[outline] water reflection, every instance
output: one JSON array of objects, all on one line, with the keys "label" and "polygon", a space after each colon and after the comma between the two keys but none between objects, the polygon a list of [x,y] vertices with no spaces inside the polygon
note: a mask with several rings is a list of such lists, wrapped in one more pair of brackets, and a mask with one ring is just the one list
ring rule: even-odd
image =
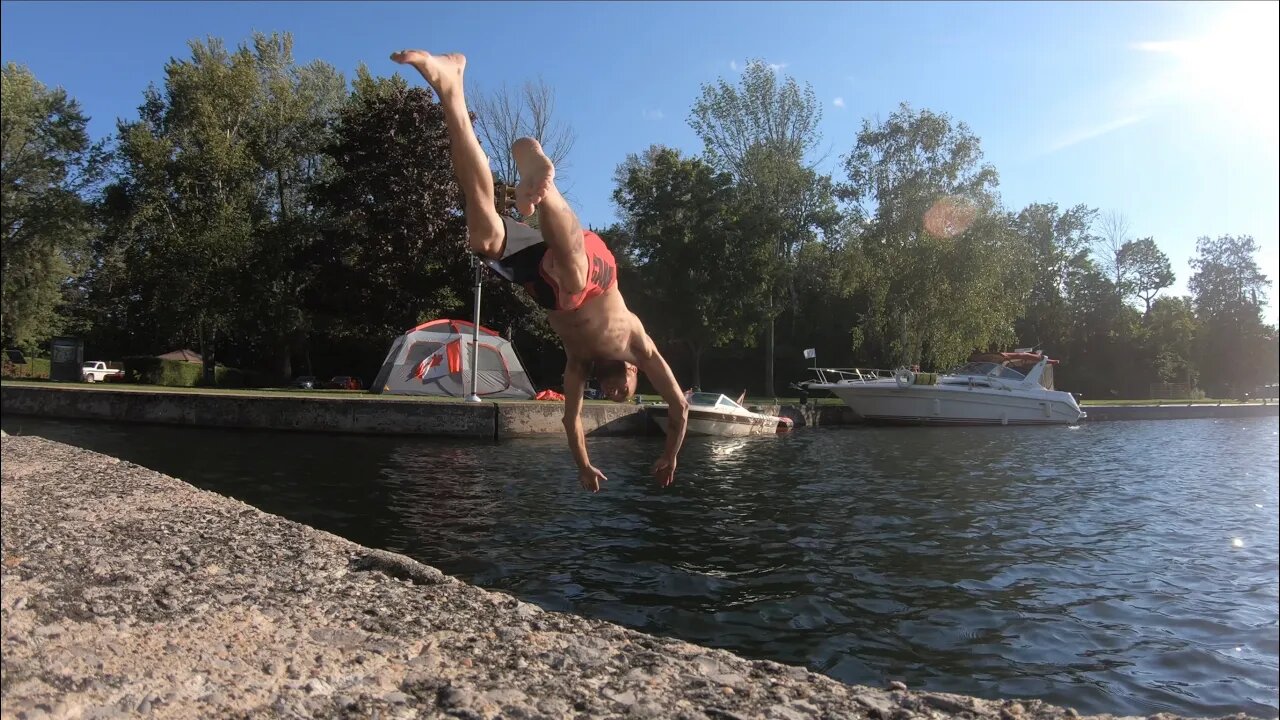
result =
[{"label": "water reflection", "polygon": [[691,440],[682,456],[678,483],[664,492],[654,488],[646,470],[661,451],[661,438],[592,440],[593,459],[611,478],[598,496],[580,492],[562,437],[493,444],[347,436],[327,437],[37,422],[4,418],[6,431],[34,431],[123,457],[360,542],[404,552],[472,581],[540,603],[759,657],[804,664],[846,681],[880,684],[897,677],[915,686],[996,697],[1038,697],[1089,712],[1276,715],[1278,643],[1276,419],[1096,424],[1072,428],[913,428],[804,431],[781,437]]}]

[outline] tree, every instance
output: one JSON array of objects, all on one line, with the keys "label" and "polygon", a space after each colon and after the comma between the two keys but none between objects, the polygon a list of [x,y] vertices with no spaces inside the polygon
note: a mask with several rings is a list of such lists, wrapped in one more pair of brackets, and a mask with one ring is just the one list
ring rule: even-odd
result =
[{"label": "tree", "polygon": [[1258,247],[1251,235],[1223,235],[1214,240],[1203,236],[1197,240],[1197,255],[1189,262],[1194,272],[1188,284],[1192,294],[1200,329],[1197,333],[1200,345],[1198,362],[1206,389],[1219,396],[1239,394],[1268,379],[1275,362],[1274,356],[1268,356],[1271,345],[1269,338],[1274,331],[1262,323],[1262,310],[1271,281],[1261,271],[1256,262]]},{"label": "tree", "polygon": [[809,153],[818,145],[821,107],[811,86],[802,87],[790,76],[781,81],[776,71],[759,59],[748,62],[736,86],[721,78],[715,84],[704,84],[689,116],[690,125],[703,141],[707,160],[714,168],[727,172],[747,191],[742,200],[750,204],[755,233],[775,247],[768,292],[762,297],[765,333],[765,394],[774,395],[775,320],[782,307],[778,298],[784,290],[795,297],[792,281],[798,248],[835,227],[837,221],[830,179],[818,175],[807,163]]},{"label": "tree", "polygon": [[1146,314],[1146,343],[1154,374],[1159,381],[1169,383],[1184,382],[1191,386],[1195,385],[1196,373],[1193,361],[1197,325],[1193,304],[1189,297],[1163,297],[1153,301]]},{"label": "tree", "polygon": [[318,215],[309,195],[311,189],[331,172],[332,162],[322,151],[332,137],[331,122],[346,96],[346,80],[330,66],[318,61],[301,68],[292,61],[292,36],[255,34],[253,44],[261,91],[259,110],[253,114],[251,151],[263,173],[265,214],[256,225],[249,263],[243,268],[241,294],[246,301],[244,318],[254,320],[237,328],[238,334],[254,344],[261,355],[271,357],[275,377],[286,380],[292,376],[292,358],[297,350],[305,350],[311,321],[304,307],[306,286],[311,279],[302,258],[317,235]]},{"label": "tree", "polygon": [[770,247],[758,237],[742,231],[740,211],[743,207],[728,173],[719,173],[702,160],[682,157],[677,150],[654,145],[642,156],[632,155],[618,168],[613,196],[623,215],[630,240],[625,251],[640,269],[651,319],[646,326],[661,340],[679,342],[688,348],[692,365],[692,384],[701,385],[701,355],[708,346],[724,346],[734,340],[750,341],[760,319],[758,297],[766,292]]},{"label": "tree", "polygon": [[566,161],[576,141],[576,134],[570,125],[562,122],[555,116],[555,91],[541,79],[528,80],[518,88],[509,88],[505,83],[494,91],[473,93],[470,97],[477,135],[485,148],[496,180],[504,184],[516,185],[518,173],[511,148],[515,140],[521,137],[532,137],[540,142],[556,167],[558,184],[564,184]]},{"label": "tree", "polygon": [[879,360],[894,364],[930,363],[943,366],[964,358],[972,349],[1011,342],[1013,321],[1021,308],[1021,298],[1027,289],[1024,251],[1013,234],[1009,219],[997,211],[995,190],[999,179],[993,167],[983,163],[979,140],[964,123],[955,123],[947,116],[926,110],[917,112],[904,104],[888,120],[874,125],[865,121],[853,151],[843,159],[849,182],[841,190],[868,219],[865,231],[851,251],[864,303],[859,322],[862,337]]},{"label": "tree", "polygon": [[1108,210],[1099,217],[1099,232],[1094,238],[1095,248],[1099,258],[1100,269],[1118,291],[1123,295],[1128,282],[1130,269],[1122,249],[1130,242],[1130,223],[1124,214],[1115,210]]},{"label": "tree", "polygon": [[1022,345],[1040,346],[1061,357],[1068,352],[1068,333],[1070,325],[1070,312],[1067,299],[1069,286],[1073,277],[1086,270],[1090,264],[1088,253],[1090,247],[1096,240],[1089,230],[1097,211],[1080,205],[1061,211],[1056,203],[1035,203],[1021,210],[1014,220],[1015,231],[1025,245],[1029,258],[1028,272],[1031,278],[1031,289],[1016,327],[1019,340]]},{"label": "tree", "polygon": [[336,166],[334,174],[316,185],[313,198],[323,214],[321,241],[310,254],[317,274],[308,299],[319,329],[330,339],[361,341],[394,337],[414,325],[465,305],[472,273],[466,249],[466,224],[461,212],[462,196],[453,173],[442,111],[425,88],[409,88],[402,78],[373,78],[362,65],[358,70],[352,94],[339,111],[332,144],[325,150]]},{"label": "tree", "polygon": [[1151,236],[1139,240],[1125,242],[1116,256],[1117,264],[1124,268],[1124,273],[1122,293],[1126,296],[1135,295],[1143,300],[1145,305],[1145,312],[1150,312],[1153,301],[1161,290],[1172,285],[1175,280],[1168,257],[1158,248]]},{"label": "tree", "polygon": [[332,67],[318,61],[301,68],[293,62],[291,35],[257,33],[231,52],[217,38],[191,43],[192,58],[168,62],[163,87],[147,89],[137,121],[119,123],[117,157],[121,172],[101,205],[106,230],[94,249],[96,258],[87,310],[99,328],[128,328],[129,336],[114,344],[132,344],[134,352],[198,340],[208,363],[216,356],[243,366],[267,367],[280,379],[292,374],[292,354],[304,344],[309,321],[303,307],[304,287],[309,280],[302,259],[316,235],[316,217],[309,195],[310,186],[328,172],[328,160],[321,153],[334,112],[345,95],[345,81]]},{"label": "tree", "polygon": [[106,241],[105,254],[118,254],[130,277],[122,287],[127,294],[127,312],[143,336],[140,349],[159,350],[168,345],[198,341],[206,362],[211,364],[221,340],[233,332],[255,298],[244,297],[244,269],[253,262],[256,227],[266,215],[269,189],[256,153],[259,127],[254,123],[263,105],[259,66],[253,50],[243,44],[233,53],[218,38],[191,42],[191,59],[167,62],[163,88],[148,87],[137,120],[118,125],[117,160],[122,170],[110,192],[110,207],[121,214],[108,220],[108,227],[118,233]]},{"label": "tree", "polygon": [[1214,239],[1199,237],[1196,244],[1197,256],[1189,261],[1194,272],[1189,282],[1189,288],[1194,298],[1198,314],[1211,316],[1241,304],[1259,310],[1266,302],[1266,290],[1272,283],[1261,271],[1255,259],[1259,249],[1253,237],[1248,235],[1235,236],[1224,235]]},{"label": "tree", "polygon": [[84,197],[99,177],[104,164],[101,147],[90,142],[86,118],[77,102],[61,88],[50,89],[38,81],[27,68],[7,62],[0,77],[0,141],[3,149],[0,160],[0,222],[3,226],[2,267],[2,301],[0,305],[0,332],[5,343],[31,349],[59,331],[64,319],[59,308],[67,282],[86,268],[92,229],[89,207]]},{"label": "tree", "polygon": [[1059,353],[1063,360],[1062,379],[1070,383],[1073,390],[1083,392],[1086,397],[1123,398],[1145,395],[1144,370],[1138,362],[1140,320],[1136,310],[1123,302],[1106,273],[1091,260],[1087,260],[1068,275],[1066,286],[1066,297],[1069,321],[1065,348]]}]

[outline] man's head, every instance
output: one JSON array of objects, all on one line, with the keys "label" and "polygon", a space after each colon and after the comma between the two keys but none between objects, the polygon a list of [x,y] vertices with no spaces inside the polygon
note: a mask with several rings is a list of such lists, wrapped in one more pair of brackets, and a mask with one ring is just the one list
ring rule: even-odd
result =
[{"label": "man's head", "polygon": [[606,398],[621,403],[629,401],[635,392],[638,374],[638,369],[635,365],[622,361],[596,361],[594,365],[594,374]]}]

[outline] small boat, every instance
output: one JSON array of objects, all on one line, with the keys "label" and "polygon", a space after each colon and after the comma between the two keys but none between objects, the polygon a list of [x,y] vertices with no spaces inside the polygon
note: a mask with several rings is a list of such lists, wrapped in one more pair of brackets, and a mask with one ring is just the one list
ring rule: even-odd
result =
[{"label": "small boat", "polygon": [[[692,435],[731,437],[774,434],[791,431],[794,422],[789,418],[774,416],[751,411],[723,394],[704,392],[693,392],[686,396],[689,403],[688,423],[685,434]],[[668,428],[667,403],[647,406],[652,419],[666,432]]]},{"label": "small boat", "polygon": [[923,373],[910,370],[814,369],[816,380],[797,383],[807,391],[827,390],[840,398],[860,417],[871,422],[914,424],[979,424],[1002,425],[1042,424],[1075,424],[1087,416],[1070,393],[1054,390],[1052,368],[1057,362],[1038,352],[1021,349],[1016,352],[974,355],[969,362],[946,373]]}]

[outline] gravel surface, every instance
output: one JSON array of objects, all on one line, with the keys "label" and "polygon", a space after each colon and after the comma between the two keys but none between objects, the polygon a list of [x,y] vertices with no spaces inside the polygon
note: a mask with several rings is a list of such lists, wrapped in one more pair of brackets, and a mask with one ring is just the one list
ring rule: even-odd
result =
[{"label": "gravel surface", "polygon": [[914,692],[899,684],[883,689],[847,685],[798,668],[635,632],[609,623],[539,609],[510,596],[475,588],[404,556],[372,550],[124,461],[35,437],[4,437],[2,449],[2,512],[0,714],[3,718],[412,718],[779,718],[998,718],[1002,720],[1075,718],[1075,712],[1034,701],[988,701],[947,694]]}]

